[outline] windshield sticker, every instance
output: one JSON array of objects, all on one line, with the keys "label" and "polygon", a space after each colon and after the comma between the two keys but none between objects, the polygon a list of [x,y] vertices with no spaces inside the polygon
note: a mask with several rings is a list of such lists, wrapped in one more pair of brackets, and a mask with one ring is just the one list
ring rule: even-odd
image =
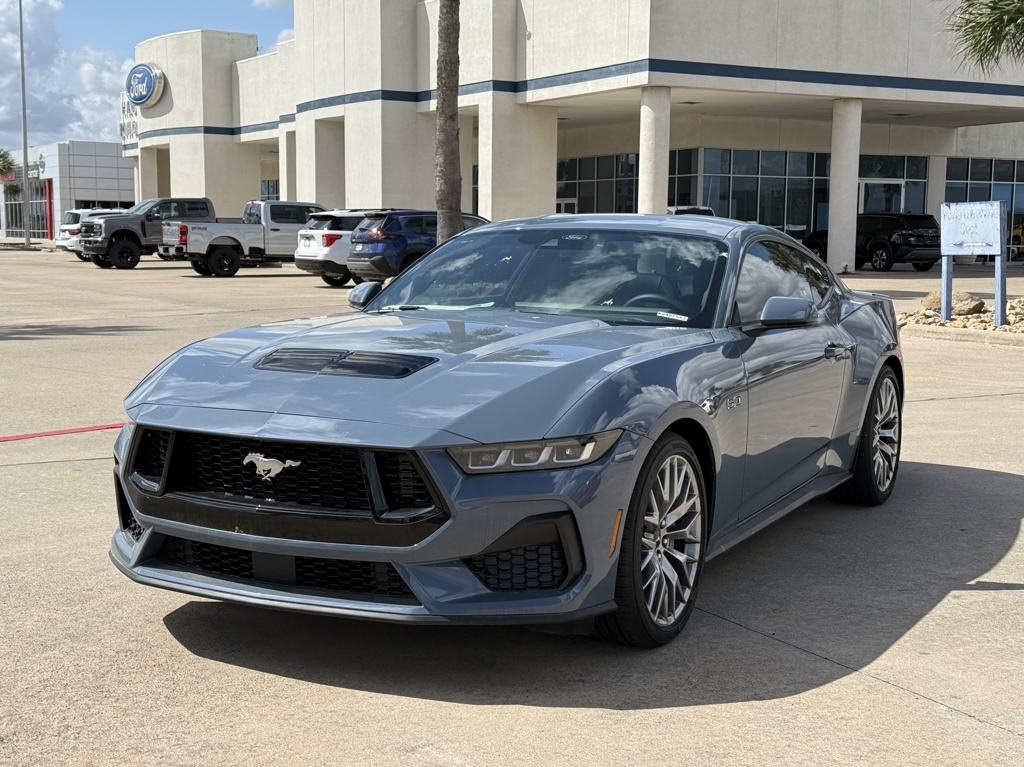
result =
[{"label": "windshield sticker", "polygon": [[683,322],[688,322],[690,318],[687,316],[672,313],[668,312],[660,311],[656,315],[660,318]]}]

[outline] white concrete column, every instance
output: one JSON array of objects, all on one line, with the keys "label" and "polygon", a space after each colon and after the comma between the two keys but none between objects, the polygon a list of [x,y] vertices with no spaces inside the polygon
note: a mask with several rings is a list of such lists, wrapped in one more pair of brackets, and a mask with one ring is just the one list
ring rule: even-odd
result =
[{"label": "white concrete column", "polygon": [[943,156],[928,156],[925,212],[933,215],[938,221],[941,213],[941,206],[944,201],[945,195],[946,171],[947,158]]},{"label": "white concrete column", "polygon": [[297,200],[296,181],[296,135],[294,130],[282,130],[278,134],[278,159],[279,195],[281,200]]},{"label": "white concrete column", "polygon": [[296,197],[303,202],[316,202],[327,207],[345,207],[345,191],[346,123],[339,119],[317,119],[299,114],[296,124]]},{"label": "white concrete column", "polygon": [[158,189],[158,175],[157,148],[140,148],[137,160],[138,174],[138,183],[136,189],[136,202],[146,199],[159,196]]},{"label": "white concrete column", "polygon": [[478,132],[479,198],[479,214],[494,221],[555,212],[557,158],[557,108],[519,105],[514,94],[493,92],[484,96],[480,103]]},{"label": "white concrete column", "polygon": [[466,212],[472,212],[472,168],[476,161],[476,138],[474,134],[475,124],[475,116],[470,114],[460,114],[459,121],[460,166],[461,176],[461,211]]},{"label": "white concrete column", "polygon": [[833,102],[829,196],[827,261],[830,268],[837,273],[855,270],[855,242],[858,207],[858,191],[862,101],[858,99],[838,99]]},{"label": "white concrete column", "polygon": [[671,89],[667,87],[644,87],[641,92],[638,186],[638,213],[665,215],[667,208],[668,165],[671,117]]}]

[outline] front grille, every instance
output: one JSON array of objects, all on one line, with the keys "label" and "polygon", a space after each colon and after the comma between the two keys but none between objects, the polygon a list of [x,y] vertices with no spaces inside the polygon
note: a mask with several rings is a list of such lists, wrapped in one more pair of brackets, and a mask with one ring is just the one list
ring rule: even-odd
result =
[{"label": "front grille", "polygon": [[100,227],[98,223],[90,222],[83,222],[80,227],[80,236],[85,237],[92,237],[98,235]]},{"label": "front grille", "polygon": [[275,587],[285,586],[332,592],[338,596],[373,597],[413,604],[417,602],[411,590],[391,563],[385,562],[370,562],[260,554],[255,556],[252,551],[167,536],[164,541],[158,560],[219,577],[265,584]]},{"label": "front grille", "polygon": [[392,564],[384,562],[363,562],[317,558],[295,557],[296,582],[297,586],[349,593],[397,597],[407,597],[413,594]]},{"label": "front grille", "polygon": [[123,529],[134,541],[138,541],[141,537],[144,531],[144,529],[132,513],[128,511],[128,519],[123,522]]},{"label": "front grille", "polygon": [[569,571],[561,543],[545,543],[528,545],[508,550],[477,555],[467,560],[466,564],[487,588],[496,591],[558,590],[566,580]]},{"label": "front grille", "polygon": [[159,483],[162,477],[170,439],[170,431],[146,428],[140,435],[134,463],[134,472],[143,478],[155,484]]},{"label": "front grille", "polygon": [[[244,501],[270,502],[325,509],[369,513],[371,509],[370,495],[359,449],[352,447],[238,438],[225,436],[180,432],[176,435],[168,491],[208,494]],[[275,476],[269,476],[277,468],[281,469]],[[263,469],[266,479],[257,472]]]},{"label": "front grille", "polygon": [[253,579],[252,553],[249,551],[172,537],[166,537],[161,552],[161,559],[207,573],[230,578]]},{"label": "front grille", "polygon": [[410,456],[406,453],[381,451],[376,454],[377,466],[388,507],[392,509],[423,508],[431,507],[434,503],[430,492],[419,471]]}]

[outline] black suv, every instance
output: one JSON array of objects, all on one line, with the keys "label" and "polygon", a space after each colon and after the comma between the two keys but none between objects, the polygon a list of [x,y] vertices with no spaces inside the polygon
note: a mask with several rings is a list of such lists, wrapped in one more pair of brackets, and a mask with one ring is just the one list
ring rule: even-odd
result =
[{"label": "black suv", "polygon": [[[870,213],[858,215],[855,248],[855,263],[857,268],[869,262],[876,271],[889,271],[895,263],[909,263],[918,271],[929,271],[940,258],[940,232],[938,224],[933,216],[925,214]],[[827,230],[818,230],[807,235],[802,243],[824,260],[827,250]]]}]

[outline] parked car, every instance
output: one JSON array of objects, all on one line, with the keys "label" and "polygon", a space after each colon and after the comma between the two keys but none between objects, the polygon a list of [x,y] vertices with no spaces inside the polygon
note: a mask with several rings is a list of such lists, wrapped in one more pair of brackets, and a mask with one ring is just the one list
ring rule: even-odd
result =
[{"label": "parked car", "polygon": [[297,234],[306,224],[312,214],[324,210],[323,206],[314,203],[286,201],[249,201],[244,207],[241,220],[204,222],[170,221],[164,224],[160,252],[165,255],[188,258],[194,271],[201,276],[231,277],[235,275],[241,266],[256,266],[293,261]]},{"label": "parked car", "polygon": [[264,325],[196,342],[161,362],[125,399],[128,419],[115,443],[117,527],[110,554],[118,570],[140,583],[244,604],[406,623],[539,623],[595,619],[601,636],[641,647],[663,644],[680,632],[695,606],[704,563],[811,499],[834,490],[855,504],[881,505],[893,490],[899,467],[904,382],[897,319],[889,297],[850,290],[797,242],[770,227],[705,217],[549,216],[481,226],[446,241],[386,286],[372,280],[352,288],[348,301],[359,312]]},{"label": "parked car", "polygon": [[[855,244],[855,267],[859,268],[869,262],[876,271],[889,271],[895,263],[911,263],[916,271],[929,271],[940,258],[940,232],[938,224],[933,216],[925,214],[902,214],[873,213],[858,215]],[[827,230],[816,230],[803,238],[803,244],[824,260],[827,254]]]},{"label": "parked car", "polygon": [[[300,230],[294,256],[296,268],[319,276],[328,286],[342,287],[354,280],[347,267],[352,232],[364,218],[366,211],[352,210],[332,210],[312,214],[304,229]],[[358,283],[363,281],[357,277],[354,282]]]},{"label": "parked car", "polygon": [[156,253],[162,237],[161,224],[170,218],[207,221],[215,220],[214,204],[207,198],[151,198],[140,202],[122,214],[89,219],[82,223],[80,235],[83,251],[100,268],[132,269],[138,264],[142,255]]},{"label": "parked car", "polygon": [[115,214],[124,212],[125,208],[114,208],[110,209],[98,208],[91,209],[72,209],[65,212],[54,243],[56,249],[72,252],[81,260],[90,262],[90,257],[83,253],[80,238],[81,230],[80,226],[81,222],[89,218],[94,218],[106,214]]},{"label": "parked car", "polygon": [[693,215],[716,216],[714,211],[711,207],[690,205],[688,206],[670,206],[668,209],[668,215]]},{"label": "parked car", "polygon": [[[352,234],[350,251],[347,263],[349,273],[362,279],[382,280],[396,275],[411,265],[436,245],[437,217],[436,211],[399,209],[370,211]],[[488,222],[486,219],[470,214],[462,213],[464,231]]]}]

